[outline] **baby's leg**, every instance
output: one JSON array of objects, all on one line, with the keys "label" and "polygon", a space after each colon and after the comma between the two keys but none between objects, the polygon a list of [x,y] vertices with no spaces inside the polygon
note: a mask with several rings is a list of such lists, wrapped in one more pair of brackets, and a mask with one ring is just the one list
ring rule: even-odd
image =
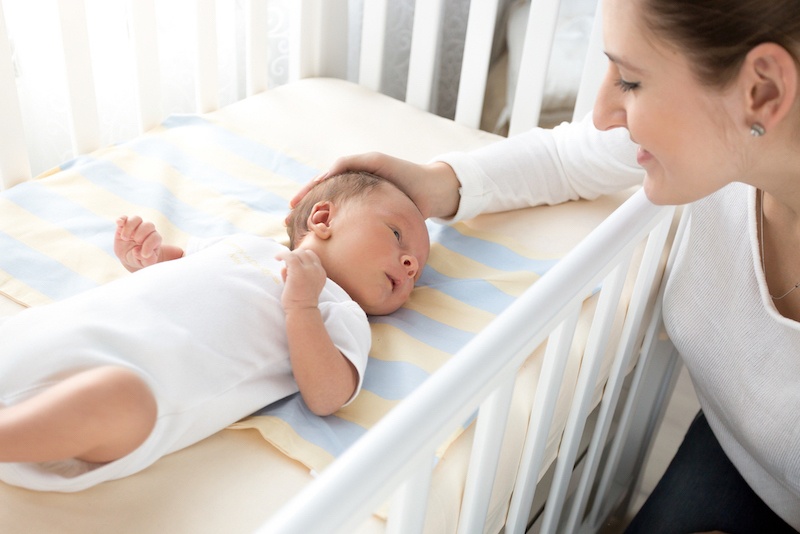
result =
[{"label": "baby's leg", "polygon": [[144,442],[154,427],[157,414],[156,401],[149,387],[136,373],[121,367],[106,366],[83,371],[20,403],[0,410],[0,462],[35,462],[54,461],[73,458],[100,463],[112,461],[128,454]]}]

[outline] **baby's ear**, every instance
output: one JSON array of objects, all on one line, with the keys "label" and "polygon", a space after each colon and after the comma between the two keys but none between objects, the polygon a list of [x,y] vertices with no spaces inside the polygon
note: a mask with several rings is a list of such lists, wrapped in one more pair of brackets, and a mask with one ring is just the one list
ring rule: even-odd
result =
[{"label": "baby's ear", "polygon": [[331,222],[334,209],[333,204],[329,201],[320,201],[313,206],[308,218],[307,224],[309,231],[314,233],[319,239],[328,239],[331,235]]}]

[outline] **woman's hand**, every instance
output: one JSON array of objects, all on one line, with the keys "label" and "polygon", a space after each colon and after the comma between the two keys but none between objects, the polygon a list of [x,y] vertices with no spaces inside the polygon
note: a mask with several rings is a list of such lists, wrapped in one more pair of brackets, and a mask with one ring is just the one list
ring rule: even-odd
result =
[{"label": "woman's hand", "polygon": [[452,168],[444,162],[436,162],[429,164],[418,164],[377,152],[364,153],[338,158],[328,171],[315,178],[301,189],[289,203],[293,209],[315,184],[329,177],[348,171],[365,171],[390,181],[407,194],[417,206],[424,217],[451,217],[456,213],[460,199],[458,189],[460,185]]}]

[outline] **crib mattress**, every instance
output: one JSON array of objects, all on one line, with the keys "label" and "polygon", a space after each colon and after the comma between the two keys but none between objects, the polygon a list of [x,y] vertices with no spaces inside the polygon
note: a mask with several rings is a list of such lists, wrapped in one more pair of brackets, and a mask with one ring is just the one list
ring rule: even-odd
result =
[{"label": "crib mattress", "polygon": [[[258,179],[259,172],[280,175],[263,202],[275,206],[273,211],[247,206],[248,192],[227,191],[233,202],[204,215],[217,223],[281,237],[284,206],[297,188],[340,155],[376,150],[423,163],[443,152],[472,149],[499,139],[494,135],[469,129],[342,80],[308,79],[262,93],[205,116],[169,118],[166,124],[131,144],[113,147],[88,158],[123,170],[151,166],[160,149],[155,138],[188,153],[199,149],[213,163],[216,149],[229,150],[229,132],[246,141],[225,157],[236,175],[246,182]],[[347,443],[319,441],[295,429],[285,409],[272,408],[190,447],[166,457],[139,474],[74,494],[38,493],[0,484],[0,532],[251,532],[312,479],[314,472],[324,468]],[[442,248],[431,253],[432,274],[398,316],[373,323],[378,348],[389,352],[423,346],[426,362],[387,361],[391,364],[414,364],[431,373],[455,349],[438,347],[436,340],[424,338],[413,325],[417,317],[425,316],[425,329],[441,320],[437,314],[448,313],[442,303],[454,300],[472,312],[460,316],[457,326],[472,335],[498,312],[494,307],[470,300],[478,293],[452,283],[462,265],[474,265],[487,292],[511,298],[542,274],[627,197],[625,193],[592,201],[484,215],[454,228],[430,226]],[[426,530],[437,533],[455,532],[473,428],[466,423],[442,449],[433,478]],[[543,353],[539,348],[520,370],[507,438],[489,513],[494,532],[502,528]],[[62,286],[36,285],[0,261],[0,317],[62,297]],[[208,194],[218,177],[205,168],[171,156],[169,172],[158,175],[164,193],[190,205]],[[182,219],[163,215],[169,209],[140,202],[138,213],[156,220],[164,216],[165,240],[179,243],[194,233],[219,230],[220,224],[205,226],[195,221],[195,213]],[[341,414],[334,427],[369,426],[363,421],[378,417],[400,399],[369,392],[353,414]],[[63,252],[65,268],[96,284],[125,274],[114,262],[82,262],[79,254]],[[107,218],[130,212],[132,199],[100,190],[95,211]],[[24,189],[11,188],[7,208],[23,219],[36,212],[36,206],[28,206]],[[513,273],[498,277],[493,261],[504,261],[508,253],[529,261]],[[80,158],[48,173],[41,180],[65,180],[88,162]],[[562,399],[570,397],[581,355],[576,350],[568,367]],[[378,514],[365,523],[362,532],[383,532],[385,523]],[[195,175],[201,183],[176,193],[175,183],[188,175]],[[553,434],[545,461],[552,462],[557,454],[558,436]],[[70,245],[74,228],[50,235]],[[179,129],[185,125],[214,125],[211,133],[199,128]],[[81,170],[80,181],[92,181],[93,171]],[[467,244],[481,250],[484,257],[472,258]],[[584,307],[591,313],[592,299]],[[33,249],[32,258],[43,253]]]}]

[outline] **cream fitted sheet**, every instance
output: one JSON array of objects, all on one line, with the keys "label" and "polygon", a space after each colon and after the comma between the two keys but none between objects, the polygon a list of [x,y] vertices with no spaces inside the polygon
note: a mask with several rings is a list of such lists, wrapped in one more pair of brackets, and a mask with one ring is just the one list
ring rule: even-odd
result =
[{"label": "cream fitted sheet", "polygon": [[[34,493],[0,484],[0,532],[250,532],[313,478],[307,467],[281,454],[252,430],[225,430],[200,443],[164,458],[142,473],[77,494]],[[475,148],[499,138],[469,129],[341,80],[309,79],[274,90],[236,104],[217,113],[244,129],[256,131],[276,147],[286,139],[302,139],[309,152],[302,157],[319,168],[324,168],[340,155],[375,149],[422,163],[446,151]],[[529,247],[558,257],[563,254],[627,197],[623,194],[590,202],[580,202],[483,216],[466,223],[470,229],[501,234]],[[527,385],[516,392],[505,448],[489,514],[493,532],[499,530],[504,519],[523,436],[541,362],[541,349],[523,368],[517,383]],[[472,434],[470,427],[451,445],[435,470],[426,530],[437,533],[454,532]],[[577,353],[569,364],[562,397],[572,393],[579,360]],[[0,316],[17,311],[21,306],[5,298],[0,299]],[[373,516],[361,531],[383,532],[384,522]],[[546,460],[552,463],[557,450],[557,439],[552,438]],[[266,128],[279,123],[280,128]]]}]

